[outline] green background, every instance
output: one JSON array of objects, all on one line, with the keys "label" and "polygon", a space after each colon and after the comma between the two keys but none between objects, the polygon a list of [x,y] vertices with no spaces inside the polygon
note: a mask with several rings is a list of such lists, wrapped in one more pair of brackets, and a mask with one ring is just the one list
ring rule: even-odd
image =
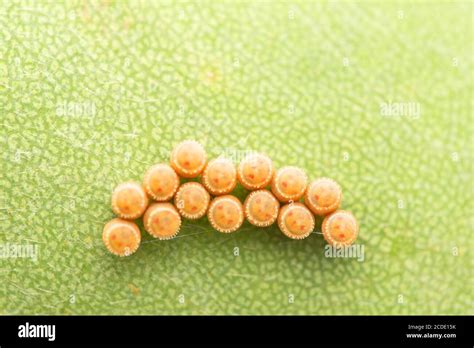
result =
[{"label": "green background", "polygon": [[[0,259],[1,314],[473,314],[472,200],[473,164],[472,69],[472,3],[430,2],[299,2],[219,2],[181,3],[150,1],[134,2],[3,2],[0,9],[0,243],[38,245],[38,262],[22,258]],[[270,154],[277,166],[292,165],[303,167],[311,178],[330,176],[343,186],[343,208],[352,211],[361,223],[359,243],[365,245],[365,260],[325,258],[323,237],[317,232],[304,241],[289,240],[275,227],[255,229],[247,223],[237,232],[226,236],[212,230],[207,221],[187,222],[176,240],[158,241],[143,233],[143,244],[135,255],[120,259],[108,253],[100,241],[103,224],[113,217],[109,203],[112,187],[128,179],[140,180],[148,166],[166,160],[173,146],[186,138],[202,141],[211,157],[225,153],[237,157],[252,149]],[[421,115],[407,114],[387,116],[380,111],[382,103],[411,103],[419,105]]]}]

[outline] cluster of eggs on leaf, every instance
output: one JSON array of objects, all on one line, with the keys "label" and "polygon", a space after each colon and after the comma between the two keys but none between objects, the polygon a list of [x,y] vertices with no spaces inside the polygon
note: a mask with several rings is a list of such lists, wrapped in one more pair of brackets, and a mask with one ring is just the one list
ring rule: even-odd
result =
[{"label": "cluster of eggs on leaf", "polygon": [[[142,183],[126,182],[118,185],[112,192],[112,210],[118,216],[105,225],[102,236],[104,244],[111,253],[120,256],[132,255],[139,247],[141,240],[140,230],[134,220],[142,217],[144,229],[153,237],[162,240],[173,239],[179,232],[183,219],[195,220],[207,216],[210,224],[214,229],[222,233],[232,233],[241,227],[245,219],[252,225],[259,227],[268,227],[276,222],[282,233],[292,239],[304,239],[312,233],[315,227],[315,215],[323,216],[322,231],[323,237],[330,245],[343,246],[352,244],[357,237],[359,226],[354,216],[348,211],[338,210],[342,199],[342,189],[334,180],[327,178],[320,178],[308,183],[308,177],[300,167],[287,166],[275,170],[273,162],[268,156],[260,153],[250,153],[236,167],[231,159],[220,157],[208,161],[204,147],[196,141],[188,140],[180,143],[173,149],[169,163],[160,163],[153,166],[145,173]],[[238,183],[245,189],[250,191],[243,204],[237,197],[231,194]],[[194,179],[200,177],[200,182],[195,181],[181,182],[181,178]]]}]

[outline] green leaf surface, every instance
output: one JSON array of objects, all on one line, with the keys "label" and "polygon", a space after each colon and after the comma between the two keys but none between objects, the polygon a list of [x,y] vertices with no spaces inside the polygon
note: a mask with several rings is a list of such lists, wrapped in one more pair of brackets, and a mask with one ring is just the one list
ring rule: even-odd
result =
[{"label": "green leaf surface", "polygon": [[[220,2],[108,1],[28,2],[2,1],[0,8],[0,238],[3,252],[8,245],[37,246],[37,260],[9,257],[0,259],[0,314],[473,314],[473,268],[472,245],[473,217],[472,3],[450,2]],[[260,229],[245,223],[239,232],[227,235],[213,231],[207,221],[186,222],[176,240],[156,241],[143,232],[143,244],[135,255],[120,259],[108,253],[101,241],[102,226],[113,217],[109,200],[114,185],[127,180],[140,180],[147,167],[167,159],[173,146],[186,138],[201,141],[212,158],[224,153],[237,159],[252,149],[270,154],[277,166],[292,165],[303,167],[311,178],[328,175],[340,183],[344,191],[343,208],[353,212],[361,224],[358,242],[366,248],[364,261],[324,257],[324,241],[319,232],[300,242],[286,238],[276,226]],[[246,193],[241,188],[236,194],[242,199]]]}]

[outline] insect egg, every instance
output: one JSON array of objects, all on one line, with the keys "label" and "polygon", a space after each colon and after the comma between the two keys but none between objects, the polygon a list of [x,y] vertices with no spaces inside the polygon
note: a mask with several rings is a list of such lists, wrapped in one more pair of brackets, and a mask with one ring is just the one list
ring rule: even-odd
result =
[{"label": "insect egg", "polygon": [[256,226],[263,227],[269,226],[275,222],[277,218],[279,210],[280,205],[277,199],[273,195],[270,191],[266,190],[257,190],[249,194],[246,199],[244,203],[244,212],[247,219],[251,224]]},{"label": "insect egg", "polygon": [[179,185],[179,178],[173,168],[166,164],[157,164],[150,168],[146,173],[144,177],[143,184],[144,187],[149,196],[158,202],[167,201],[171,199],[175,193]]},{"label": "insect egg", "polygon": [[313,230],[315,225],[315,220],[313,215],[307,207],[303,203],[295,202],[297,203],[288,204],[282,207],[278,216],[278,225],[281,231],[288,237],[294,239],[303,239],[309,236]]},{"label": "insect egg", "polygon": [[210,199],[210,195],[206,190],[204,186],[199,183],[195,182],[188,182],[181,185],[176,194],[174,201],[175,205],[181,216],[185,218],[193,220],[203,217],[206,213],[209,205]]},{"label": "insect egg", "polygon": [[174,148],[171,155],[170,164],[173,168],[181,177],[188,178],[194,178],[200,175],[204,169],[206,164],[207,158],[206,152],[201,144],[192,140],[188,140],[180,143]]},{"label": "insect egg", "polygon": [[235,187],[237,182],[237,172],[234,163],[230,159],[224,158],[218,158],[210,161],[207,165],[203,173],[202,177],[202,181],[204,185],[209,192],[214,195],[218,195],[227,194],[231,192]]},{"label": "insect egg", "polygon": [[105,225],[102,234],[102,239],[107,249],[113,254],[119,256],[128,256],[134,253],[139,247],[141,240],[141,235],[138,226],[133,222],[118,218],[114,218]]},{"label": "insect egg", "polygon": [[169,203],[153,203],[147,210],[143,218],[145,230],[154,237],[163,240],[171,239],[176,236],[179,231],[181,224],[181,218],[175,207]]},{"label": "insect egg", "polygon": [[350,245],[356,240],[358,233],[359,227],[357,221],[352,213],[347,211],[339,210],[325,217],[322,224],[322,230],[323,236],[328,243],[328,244],[338,246],[345,246]]},{"label": "insect egg", "polygon": [[147,208],[149,200],[145,191],[141,185],[135,182],[127,182],[119,185],[115,188],[112,194],[111,205],[112,203],[112,209],[120,218],[133,220],[141,216]]},{"label": "insect egg", "polygon": [[244,220],[244,214],[241,202],[235,197],[231,195],[225,195],[214,198],[209,207],[208,216],[209,221],[216,230],[223,233],[230,233],[236,231],[242,224]]},{"label": "insect egg", "polygon": [[321,178],[316,180],[315,180],[309,184],[305,194],[304,202],[313,213],[317,215],[325,215],[334,211],[339,207],[342,197],[342,191],[339,185],[334,180],[327,178]]},{"label": "insect egg", "polygon": [[272,160],[268,156],[257,153],[253,153],[246,156],[240,163],[237,170],[237,174],[238,180],[242,186],[249,190],[254,190],[263,189],[271,183],[274,173],[274,168]]},{"label": "insect egg", "polygon": [[302,169],[296,167],[289,166],[278,169],[273,179],[271,188],[273,193],[281,202],[285,202],[296,201],[301,198],[304,194],[307,186],[307,177],[305,173]]}]

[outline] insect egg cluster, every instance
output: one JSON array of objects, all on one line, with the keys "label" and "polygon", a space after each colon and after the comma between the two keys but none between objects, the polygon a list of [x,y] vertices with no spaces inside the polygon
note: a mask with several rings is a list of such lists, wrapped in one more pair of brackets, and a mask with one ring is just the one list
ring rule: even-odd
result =
[{"label": "insect egg cluster", "polygon": [[[337,247],[350,245],[357,239],[359,226],[353,214],[344,210],[338,210],[342,199],[342,189],[334,180],[327,178],[319,178],[309,182],[306,173],[299,167],[287,166],[275,170],[273,162],[268,156],[258,153],[250,153],[236,167],[231,160],[221,157],[208,161],[206,151],[200,143],[192,140],[187,140],[178,144],[172,151],[169,164],[163,163],[155,164],[145,173],[142,183],[128,182],[120,184],[113,190],[111,202],[112,208],[117,217],[108,222],[103,229],[102,238],[107,250],[118,256],[127,256],[133,254],[140,245],[141,239],[140,230],[134,220],[141,218],[146,231],[155,238],[162,240],[172,239],[178,234],[183,219],[195,220],[206,216],[212,228],[222,233],[232,233],[241,227],[245,219],[251,224],[258,227],[268,227],[276,222],[283,235],[293,239],[304,239],[312,233],[315,227],[315,215],[324,217],[321,229],[326,242]],[[250,191],[243,204],[232,192],[238,184]],[[190,179],[198,179],[198,181],[181,182],[181,178]]]}]

